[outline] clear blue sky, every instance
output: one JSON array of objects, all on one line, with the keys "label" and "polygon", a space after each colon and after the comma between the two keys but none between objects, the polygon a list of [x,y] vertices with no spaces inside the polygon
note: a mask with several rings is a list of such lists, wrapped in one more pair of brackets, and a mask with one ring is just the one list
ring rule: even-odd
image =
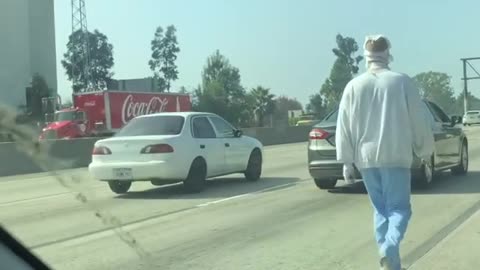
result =
[{"label": "clear blue sky", "polygon": [[[178,58],[179,78],[174,85],[175,89],[183,85],[190,89],[200,83],[202,70],[207,58],[217,49],[229,58],[232,64],[240,69],[243,84],[247,89],[260,85],[271,88],[274,94],[294,97],[306,104],[309,96],[318,90],[328,75],[334,59],[331,49],[335,46],[335,35],[339,33],[356,38],[361,48],[366,34],[379,33],[387,35],[392,41],[392,53],[395,59],[391,68],[411,75],[430,70],[445,72],[452,76],[452,83],[457,93],[462,90],[462,65],[459,59],[463,57],[480,56],[480,37],[477,21],[480,2],[473,0],[423,0],[419,1],[339,0],[207,0],[203,1],[193,0],[86,0],[89,31],[97,29],[107,35],[114,48],[115,65],[114,70],[116,79],[138,78],[150,76],[151,72],[147,64],[150,56],[150,42],[157,26],[176,25],[181,51]],[[55,0],[55,9],[59,92],[65,97],[70,96],[70,84],[67,80],[60,62],[71,30],[71,15],[70,0]],[[473,94],[480,95],[480,81],[470,83]],[[480,71],[480,60],[476,66]]]}]

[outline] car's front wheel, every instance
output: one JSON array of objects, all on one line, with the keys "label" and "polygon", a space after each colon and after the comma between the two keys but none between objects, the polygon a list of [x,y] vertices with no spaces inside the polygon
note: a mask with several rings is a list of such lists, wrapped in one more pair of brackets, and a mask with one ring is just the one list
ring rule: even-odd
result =
[{"label": "car's front wheel", "polygon": [[460,160],[460,164],[457,166],[451,169],[451,173],[454,175],[465,175],[468,171],[469,159],[468,150],[468,146],[466,142],[463,142],[462,145],[461,155]]},{"label": "car's front wheel", "polygon": [[260,179],[262,171],[262,155],[259,149],[254,149],[250,155],[246,171],[245,172],[245,178],[249,181],[257,181]]},{"label": "car's front wheel", "polygon": [[127,193],[131,186],[132,182],[130,181],[123,181],[115,180],[113,181],[108,181],[109,186],[112,191],[117,194],[122,194]]},{"label": "car's front wheel", "polygon": [[199,192],[205,189],[206,182],[207,170],[207,166],[204,160],[200,158],[196,158],[191,165],[187,178],[183,181],[185,187],[187,191],[192,192]]},{"label": "car's front wheel", "polygon": [[319,189],[331,189],[335,188],[335,187],[337,183],[337,179],[314,179],[314,181],[316,185]]}]

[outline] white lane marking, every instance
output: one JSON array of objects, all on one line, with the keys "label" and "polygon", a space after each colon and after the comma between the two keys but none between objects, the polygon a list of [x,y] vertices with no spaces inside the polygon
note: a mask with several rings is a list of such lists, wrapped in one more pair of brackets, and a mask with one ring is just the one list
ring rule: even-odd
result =
[{"label": "white lane marking", "polygon": [[228,201],[240,198],[249,196],[253,194],[254,193],[244,193],[246,194],[242,194],[217,200],[208,202],[201,204],[195,206],[197,207],[203,207]]},{"label": "white lane marking", "polygon": [[[35,250],[47,248],[54,246],[69,247],[82,244],[110,236],[115,235],[116,228],[111,228],[105,230],[76,238],[58,242],[36,248]],[[263,193],[269,191],[279,189],[290,186],[293,187],[300,184],[304,184],[308,179],[301,179],[294,182],[266,188],[256,191],[242,194],[218,200],[208,202],[196,205],[184,211],[188,211],[205,207],[215,204],[254,195]],[[134,230],[151,225],[155,224],[165,216],[158,217],[142,221],[131,223],[127,225],[121,226],[121,231],[130,231]]]},{"label": "white lane marking", "polygon": [[436,252],[436,250],[440,249],[446,245],[448,241],[449,240],[454,237],[465,227],[471,223],[473,219],[480,215],[480,211],[477,211],[458,226],[445,237],[442,239],[426,253],[419,258],[414,262],[406,269],[410,269],[413,268],[418,264],[419,264],[424,260],[428,259],[428,258],[431,254]]},{"label": "white lane marking", "polygon": [[255,195],[268,191],[278,189],[280,189],[284,187],[293,186],[294,186],[301,183],[300,182],[304,181],[304,179],[300,180],[296,182],[288,183],[267,188],[252,192],[237,195],[217,200],[204,203],[198,205],[195,207],[203,207],[228,201],[241,198],[244,197]]}]

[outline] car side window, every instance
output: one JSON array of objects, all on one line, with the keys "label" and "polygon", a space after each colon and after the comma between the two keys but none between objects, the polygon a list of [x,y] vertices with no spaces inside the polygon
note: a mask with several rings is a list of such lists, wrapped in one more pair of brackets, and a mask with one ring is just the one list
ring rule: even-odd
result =
[{"label": "car side window", "polygon": [[440,120],[441,122],[448,123],[450,122],[450,118],[446,115],[440,107],[434,103],[430,102],[429,103],[430,105],[435,114]]},{"label": "car side window", "polygon": [[223,119],[215,116],[216,117],[210,117],[210,119],[212,122],[214,126],[217,131],[219,136],[223,138],[230,138],[234,137],[234,128],[227,122]]},{"label": "car side window", "polygon": [[208,119],[205,117],[195,117],[192,122],[192,133],[193,137],[198,138],[216,138],[216,135],[214,130]]}]

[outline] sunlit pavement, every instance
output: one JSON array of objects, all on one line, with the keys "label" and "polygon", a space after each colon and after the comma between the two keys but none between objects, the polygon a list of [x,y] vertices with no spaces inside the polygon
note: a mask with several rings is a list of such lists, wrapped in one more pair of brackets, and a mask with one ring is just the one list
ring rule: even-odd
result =
[{"label": "sunlit pavement", "polygon": [[[351,186],[342,186],[331,191],[318,190],[309,176],[306,165],[306,143],[270,147],[266,149],[264,179],[255,183],[247,183],[240,175],[211,181],[207,190],[199,194],[186,194],[180,185],[155,187],[147,183],[134,183],[132,193],[120,196],[111,193],[106,184],[91,180],[83,169],[61,172],[68,178],[80,178],[89,201],[86,205],[75,199],[75,193],[61,186],[56,180],[45,174],[0,178],[0,221],[21,240],[55,269],[229,269],[378,269],[377,254],[373,238],[372,211],[361,182]],[[432,188],[427,191],[413,190],[413,218],[401,252],[405,263],[413,269],[477,269],[478,261],[480,217],[476,214],[480,206],[480,127],[466,127],[470,142],[470,173],[463,177],[452,177],[448,171],[440,175]],[[128,246],[95,215],[96,208],[121,220],[125,237],[131,236],[136,240]]]}]

